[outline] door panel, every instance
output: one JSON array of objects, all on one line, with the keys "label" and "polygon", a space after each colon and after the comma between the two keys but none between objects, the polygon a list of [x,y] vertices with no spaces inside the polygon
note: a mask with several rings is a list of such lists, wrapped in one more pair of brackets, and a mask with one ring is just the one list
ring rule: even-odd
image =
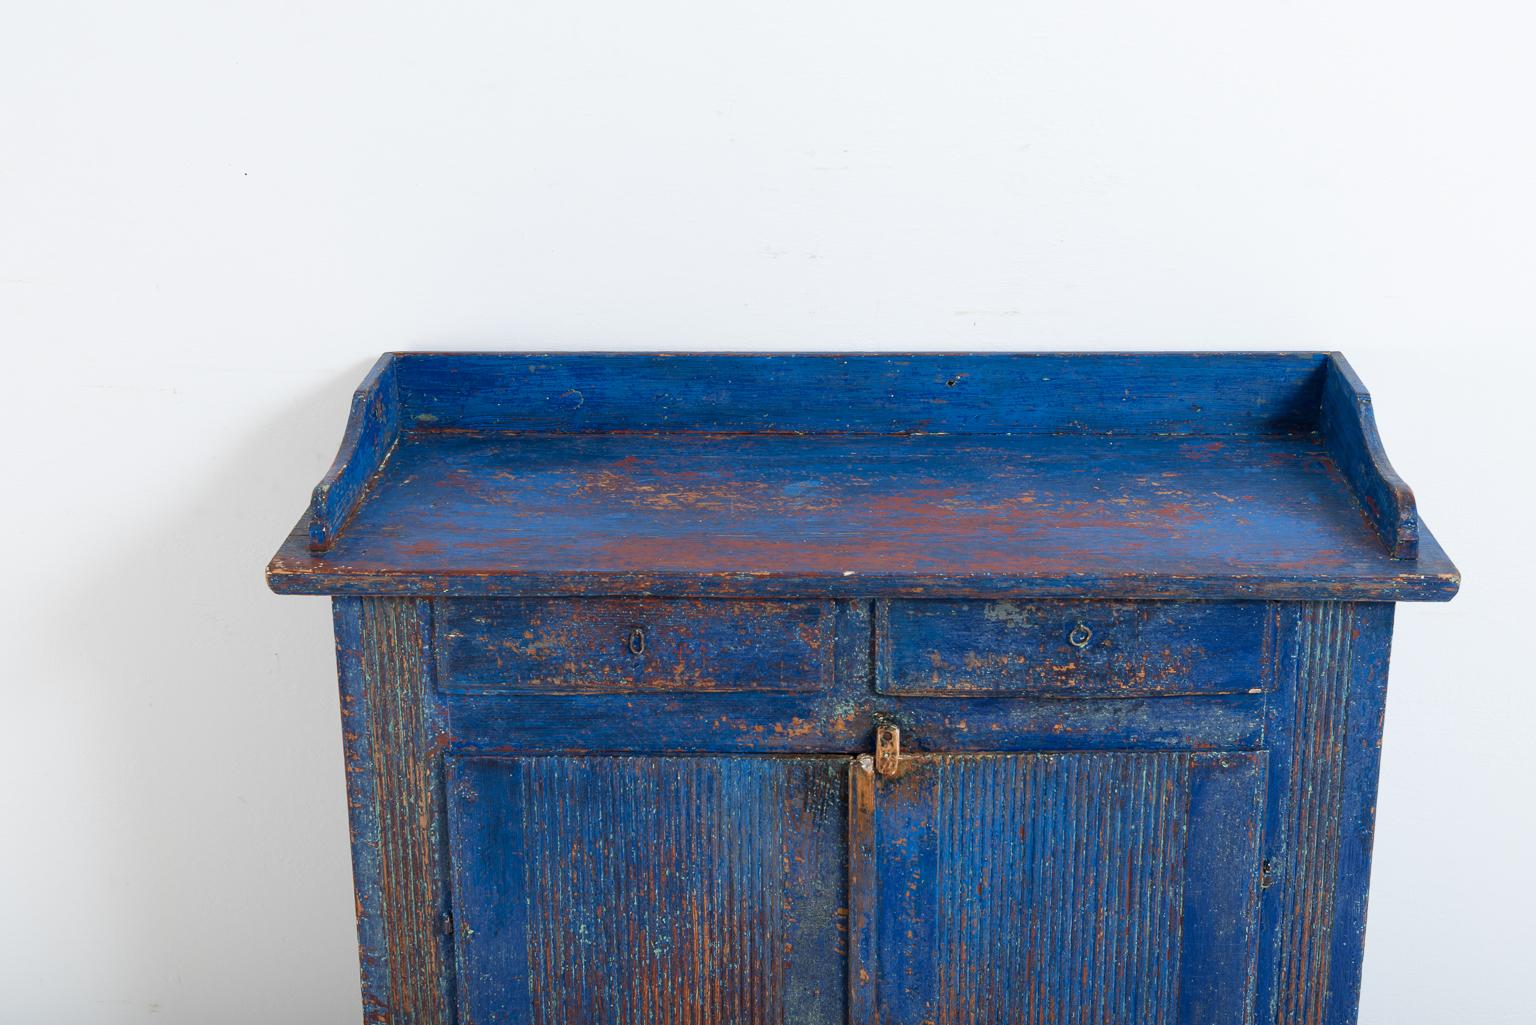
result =
[{"label": "door panel", "polygon": [[461,1025],[501,1022],[535,1025],[820,1025],[844,1020],[847,985],[843,936],[846,887],[847,759],[806,757],[661,757],[656,756],[451,757],[448,805]]},{"label": "door panel", "polygon": [[1018,755],[932,755],[903,759],[898,777],[871,779],[872,811],[862,826],[872,835],[874,966],[859,965],[873,976],[880,1025],[1011,1025],[1046,1021],[1068,1025],[1240,1025],[1250,1020],[1263,754],[1051,753]]}]

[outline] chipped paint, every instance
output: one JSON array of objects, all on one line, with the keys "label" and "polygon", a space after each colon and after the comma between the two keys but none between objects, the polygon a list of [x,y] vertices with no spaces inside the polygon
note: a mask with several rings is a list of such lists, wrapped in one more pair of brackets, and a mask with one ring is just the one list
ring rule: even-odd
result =
[{"label": "chipped paint", "polygon": [[[1459,582],[1382,453],[1364,391],[1339,358],[1320,355],[1186,356],[645,357],[395,356],[382,360],[358,395],[341,453],[268,575],[277,590],[333,594],[365,1020],[380,1025],[609,1022],[628,1025],[1100,1022],[1350,1025],[1358,989],[1393,598],[1449,598]],[[901,737],[889,774],[876,773],[876,736]],[[841,402],[805,402],[804,387],[836,384]]]}]

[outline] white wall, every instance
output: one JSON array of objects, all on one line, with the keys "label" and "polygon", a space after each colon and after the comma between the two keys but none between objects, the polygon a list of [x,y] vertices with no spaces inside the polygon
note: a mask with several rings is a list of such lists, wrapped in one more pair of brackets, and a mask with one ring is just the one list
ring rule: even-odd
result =
[{"label": "white wall", "polygon": [[1533,253],[1532,12],[1508,2],[1086,3],[285,3],[12,4],[0,29],[0,337],[5,343],[3,694],[0,721],[0,1022],[353,1022],[359,1019],[339,737],[326,604],[269,596],[260,572],[335,450],[351,388],[378,351],[401,347],[748,348],[1320,347],[1345,349],[1375,393],[1387,447],[1467,581],[1455,604],[1401,609],[1387,738],[1362,1019],[1368,1023],[1529,1022],[1533,852],[1531,608]]}]

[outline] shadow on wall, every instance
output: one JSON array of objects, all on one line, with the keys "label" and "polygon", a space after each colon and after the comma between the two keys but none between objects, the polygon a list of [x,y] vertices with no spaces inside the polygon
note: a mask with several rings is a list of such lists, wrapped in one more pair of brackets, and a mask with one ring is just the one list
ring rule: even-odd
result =
[{"label": "shadow on wall", "polygon": [[93,949],[109,951],[109,963],[80,965],[81,982],[107,1018],[186,1022],[360,1021],[343,773],[328,603],[272,596],[263,579],[264,564],[302,511],[309,492],[334,453],[352,389],[368,369],[366,361],[289,406],[220,457],[195,492],[164,496],[166,519],[147,535],[118,537],[110,555],[78,582],[37,640],[57,653],[64,675],[88,689],[78,700],[80,745],[68,757],[85,760],[95,806],[74,809],[80,834],[92,845],[88,871],[111,881],[109,903],[79,929],[98,931]]}]

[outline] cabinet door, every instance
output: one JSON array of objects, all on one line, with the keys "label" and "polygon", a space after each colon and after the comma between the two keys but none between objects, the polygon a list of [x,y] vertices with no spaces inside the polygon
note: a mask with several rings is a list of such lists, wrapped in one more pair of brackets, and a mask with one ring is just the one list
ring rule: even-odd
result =
[{"label": "cabinet door", "polygon": [[816,1025],[844,1021],[847,989],[845,945],[848,759],[817,757],[671,757],[598,756],[450,757],[448,815],[460,1025],[501,1022],[549,1025]]},{"label": "cabinet door", "polygon": [[877,1008],[879,1025],[1240,1025],[1251,1020],[1264,759],[1261,753],[1045,753],[902,758],[894,777],[876,776],[868,759],[855,768],[854,888],[856,931],[869,908],[869,936],[854,935],[855,953],[874,961],[854,965],[855,977],[871,979],[872,993],[854,986],[854,1004]]}]

